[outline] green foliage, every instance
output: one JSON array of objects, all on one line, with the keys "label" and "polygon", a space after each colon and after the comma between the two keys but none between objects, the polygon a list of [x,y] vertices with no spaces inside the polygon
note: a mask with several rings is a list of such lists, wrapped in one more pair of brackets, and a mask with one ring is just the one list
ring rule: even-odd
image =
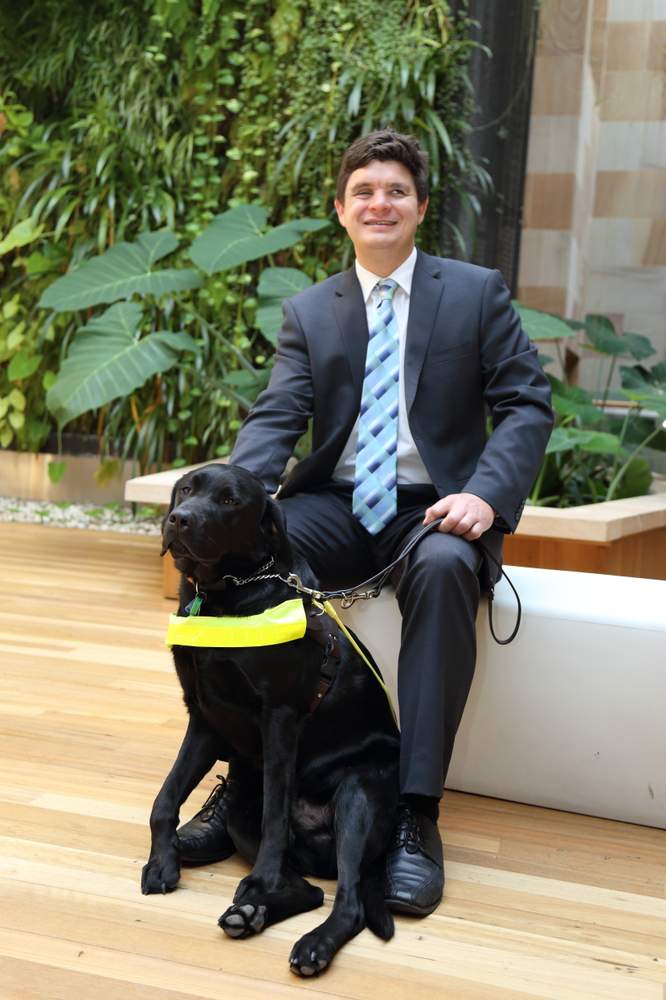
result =
[{"label": "green foliage", "polygon": [[[210,387],[218,412],[229,406],[229,396],[246,409],[268,380],[267,356],[258,354],[255,367],[237,347],[223,338],[196,311],[197,301],[191,294],[207,282],[197,272],[171,268],[153,269],[153,264],[173,252],[180,240],[168,230],[141,234],[137,242],[119,244],[54,281],[41,296],[40,305],[58,310],[73,310],[141,294],[144,298],[143,306],[133,301],[118,301],[76,331],[57,377],[50,383],[45,401],[61,427],[85,412],[98,411],[114,401],[129,399],[137,440],[141,464],[147,465],[146,453],[159,462],[165,447],[164,417],[167,431],[175,433],[191,422],[203,394],[201,383],[181,392],[180,408],[175,412],[162,397],[162,383],[156,381],[157,397],[140,418],[133,394],[155,376],[162,376],[182,360],[182,352],[190,353],[199,382],[211,377],[211,364],[205,374],[196,368],[197,349],[221,341],[242,365],[238,371],[216,370],[218,386],[227,392],[226,398]],[[263,232],[267,215],[261,206],[240,205],[219,217],[195,241],[188,254],[209,274],[208,284],[214,289],[212,275],[224,268],[242,267],[262,256],[296,243],[305,232],[314,232],[328,225],[326,220],[302,219]],[[294,268],[268,268],[261,272],[257,285],[260,307],[266,313],[280,305],[284,296],[310,283],[310,278]],[[189,310],[207,336],[195,341],[187,332],[151,331],[163,315],[186,322]],[[185,446],[199,447],[220,421],[211,419],[202,427],[202,438],[191,431],[183,437]],[[235,276],[246,289],[254,276],[245,271]],[[171,293],[168,310],[161,310],[165,292]],[[14,366],[29,375],[27,360]],[[215,455],[226,454],[225,446],[217,445]],[[203,288],[200,297],[212,297],[208,287]],[[235,430],[239,421],[229,419],[229,429]]]},{"label": "green foliage", "polygon": [[50,308],[58,312],[82,309],[102,303],[108,303],[137,294],[149,293],[155,296],[199,287],[201,283],[198,273],[187,269],[152,269],[155,263],[176,249],[178,242],[174,234],[167,230],[151,233],[142,233],[135,244],[123,242],[117,244],[98,257],[83,264],[47,288],[37,304],[44,308]]},{"label": "green foliage", "polygon": [[206,274],[211,275],[286,249],[298,243],[304,233],[317,231],[328,226],[327,220],[303,218],[266,230],[266,211],[261,205],[238,205],[216,217],[211,225],[197,237],[191,248],[190,257]]},{"label": "green foliage", "polygon": [[194,341],[185,333],[157,332],[137,340],[136,336],[142,317],[141,307],[134,303],[116,303],[78,331],[56,381],[47,392],[47,405],[62,426],[83,413],[100,408],[113,399],[128,395],[141,386],[153,375],[165,372],[177,363],[180,350],[196,348]]},{"label": "green foliage", "polygon": [[622,377],[622,395],[628,402],[627,413],[620,419],[605,410],[617,358],[623,356],[641,361],[655,353],[648,337],[628,332],[618,335],[609,319],[599,315],[588,315],[583,323],[565,320],[517,305],[524,326],[531,339],[555,341],[561,360],[560,343],[576,330],[584,331],[583,347],[608,358],[608,372],[602,398],[596,401],[591,393],[567,382],[562,364],[562,380],[548,373],[556,422],[547,447],[545,457],[531,493],[530,503],[545,506],[567,507],[648,493],[652,477],[650,466],[639,454],[648,444],[656,445],[662,432],[662,422],[666,420],[666,364],[661,363],[648,370],[641,364],[620,369]]},{"label": "green foliage", "polygon": [[[360,0],[152,0],[130,4],[117,0],[82,5],[76,0],[25,0],[19,5],[0,5],[0,302],[18,302],[17,320],[0,319],[0,445],[38,449],[52,426],[46,392],[62,421],[79,412],[70,429],[98,435],[104,453],[137,458],[142,466],[167,461],[190,462],[228,453],[244,412],[267,379],[284,296],[326,276],[343,262],[349,247],[340,229],[307,218],[331,214],[336,166],[343,148],[361,133],[387,123],[417,135],[431,156],[433,195],[421,238],[424,249],[436,252],[443,198],[471,175],[483,183],[485,172],[470,161],[464,142],[472,99],[465,68],[471,44],[465,14],[451,15],[446,0]],[[106,400],[96,411],[57,405],[56,375],[90,317],[77,311],[141,295],[142,317],[135,344],[160,332],[190,335],[198,349],[180,351],[178,362],[119,397],[100,390],[89,399]],[[173,268],[154,267],[163,255],[139,240],[146,233],[159,244],[162,227],[192,241],[192,261],[173,246]],[[226,244],[227,223],[236,220],[245,264],[229,246],[221,257],[217,236]],[[256,263],[268,253],[276,274],[260,279]],[[202,269],[196,288],[192,262]],[[46,316],[39,304],[57,311]]]}]

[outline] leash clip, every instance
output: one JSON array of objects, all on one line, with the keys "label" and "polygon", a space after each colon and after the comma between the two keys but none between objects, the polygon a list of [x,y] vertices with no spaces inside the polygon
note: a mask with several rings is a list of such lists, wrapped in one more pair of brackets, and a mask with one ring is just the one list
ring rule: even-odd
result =
[{"label": "leash clip", "polygon": [[306,587],[302,582],[298,574],[292,572],[288,574],[286,578],[280,578],[288,585],[294,588],[298,592],[307,594],[317,600],[321,600],[324,599],[324,595],[318,590]]}]

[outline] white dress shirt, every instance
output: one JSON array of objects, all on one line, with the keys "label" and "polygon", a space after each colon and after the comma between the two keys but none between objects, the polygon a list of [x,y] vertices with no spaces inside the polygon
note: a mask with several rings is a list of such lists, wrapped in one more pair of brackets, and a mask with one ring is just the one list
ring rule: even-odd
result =
[{"label": "white dress shirt", "polygon": [[[388,278],[397,282],[392,301],[398,328],[399,348],[399,397],[397,463],[397,480],[399,484],[430,484],[431,479],[419,455],[408,425],[404,387],[404,359],[412,280],[418,251],[414,247],[408,258],[389,275],[383,278],[369,271],[356,260],[355,267],[365,303],[368,328],[373,324],[380,297],[375,287],[377,283]],[[335,479],[354,482],[359,418],[357,418],[333,473]]]}]

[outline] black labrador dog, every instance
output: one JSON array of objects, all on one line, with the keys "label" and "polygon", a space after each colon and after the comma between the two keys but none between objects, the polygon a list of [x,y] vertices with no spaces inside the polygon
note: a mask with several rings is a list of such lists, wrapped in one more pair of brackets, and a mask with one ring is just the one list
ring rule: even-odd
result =
[{"label": "black labrador dog", "polygon": [[[304,596],[307,630],[302,638],[267,646],[207,648],[173,645],[173,656],[189,716],[188,727],[175,763],[155,801],[151,815],[151,853],[142,875],[142,891],[147,894],[175,890],[180,872],[177,830],[180,806],[219,759],[229,761],[229,777],[234,789],[227,811],[227,830],[236,848],[254,867],[239,884],[232,904],[220,918],[219,924],[229,937],[246,937],[292,915],[321,906],[324,892],[305,880],[304,875],[339,879],[333,908],[326,920],[296,943],[290,955],[290,969],[302,976],[316,975],[327,967],[339,949],[366,926],[385,941],[393,935],[393,919],[383,899],[384,864],[397,812],[399,735],[384,692],[348,639]],[[317,586],[311,570],[291,550],[279,504],[269,497],[258,478],[240,467],[212,464],[186,474],[177,482],[163,526],[163,551],[170,550],[182,575],[179,615],[184,615],[197,590],[206,595],[200,614],[207,616],[249,616],[299,596],[284,580],[294,571],[306,586]]]}]

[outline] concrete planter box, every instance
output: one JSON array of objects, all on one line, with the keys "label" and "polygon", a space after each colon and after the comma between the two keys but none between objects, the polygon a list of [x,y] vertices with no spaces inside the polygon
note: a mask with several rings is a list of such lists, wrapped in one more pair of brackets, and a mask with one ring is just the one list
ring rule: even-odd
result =
[{"label": "concrete planter box", "polygon": [[[100,486],[94,478],[100,464],[99,456],[91,455],[61,455],[45,453],[31,453],[0,449],[0,495],[17,498],[51,502],[60,501],[97,503],[120,502],[124,500],[125,483],[138,471],[136,465],[129,462],[123,463],[120,475]],[[66,464],[64,476],[58,484],[51,483],[48,474],[48,462],[64,460]]]}]

